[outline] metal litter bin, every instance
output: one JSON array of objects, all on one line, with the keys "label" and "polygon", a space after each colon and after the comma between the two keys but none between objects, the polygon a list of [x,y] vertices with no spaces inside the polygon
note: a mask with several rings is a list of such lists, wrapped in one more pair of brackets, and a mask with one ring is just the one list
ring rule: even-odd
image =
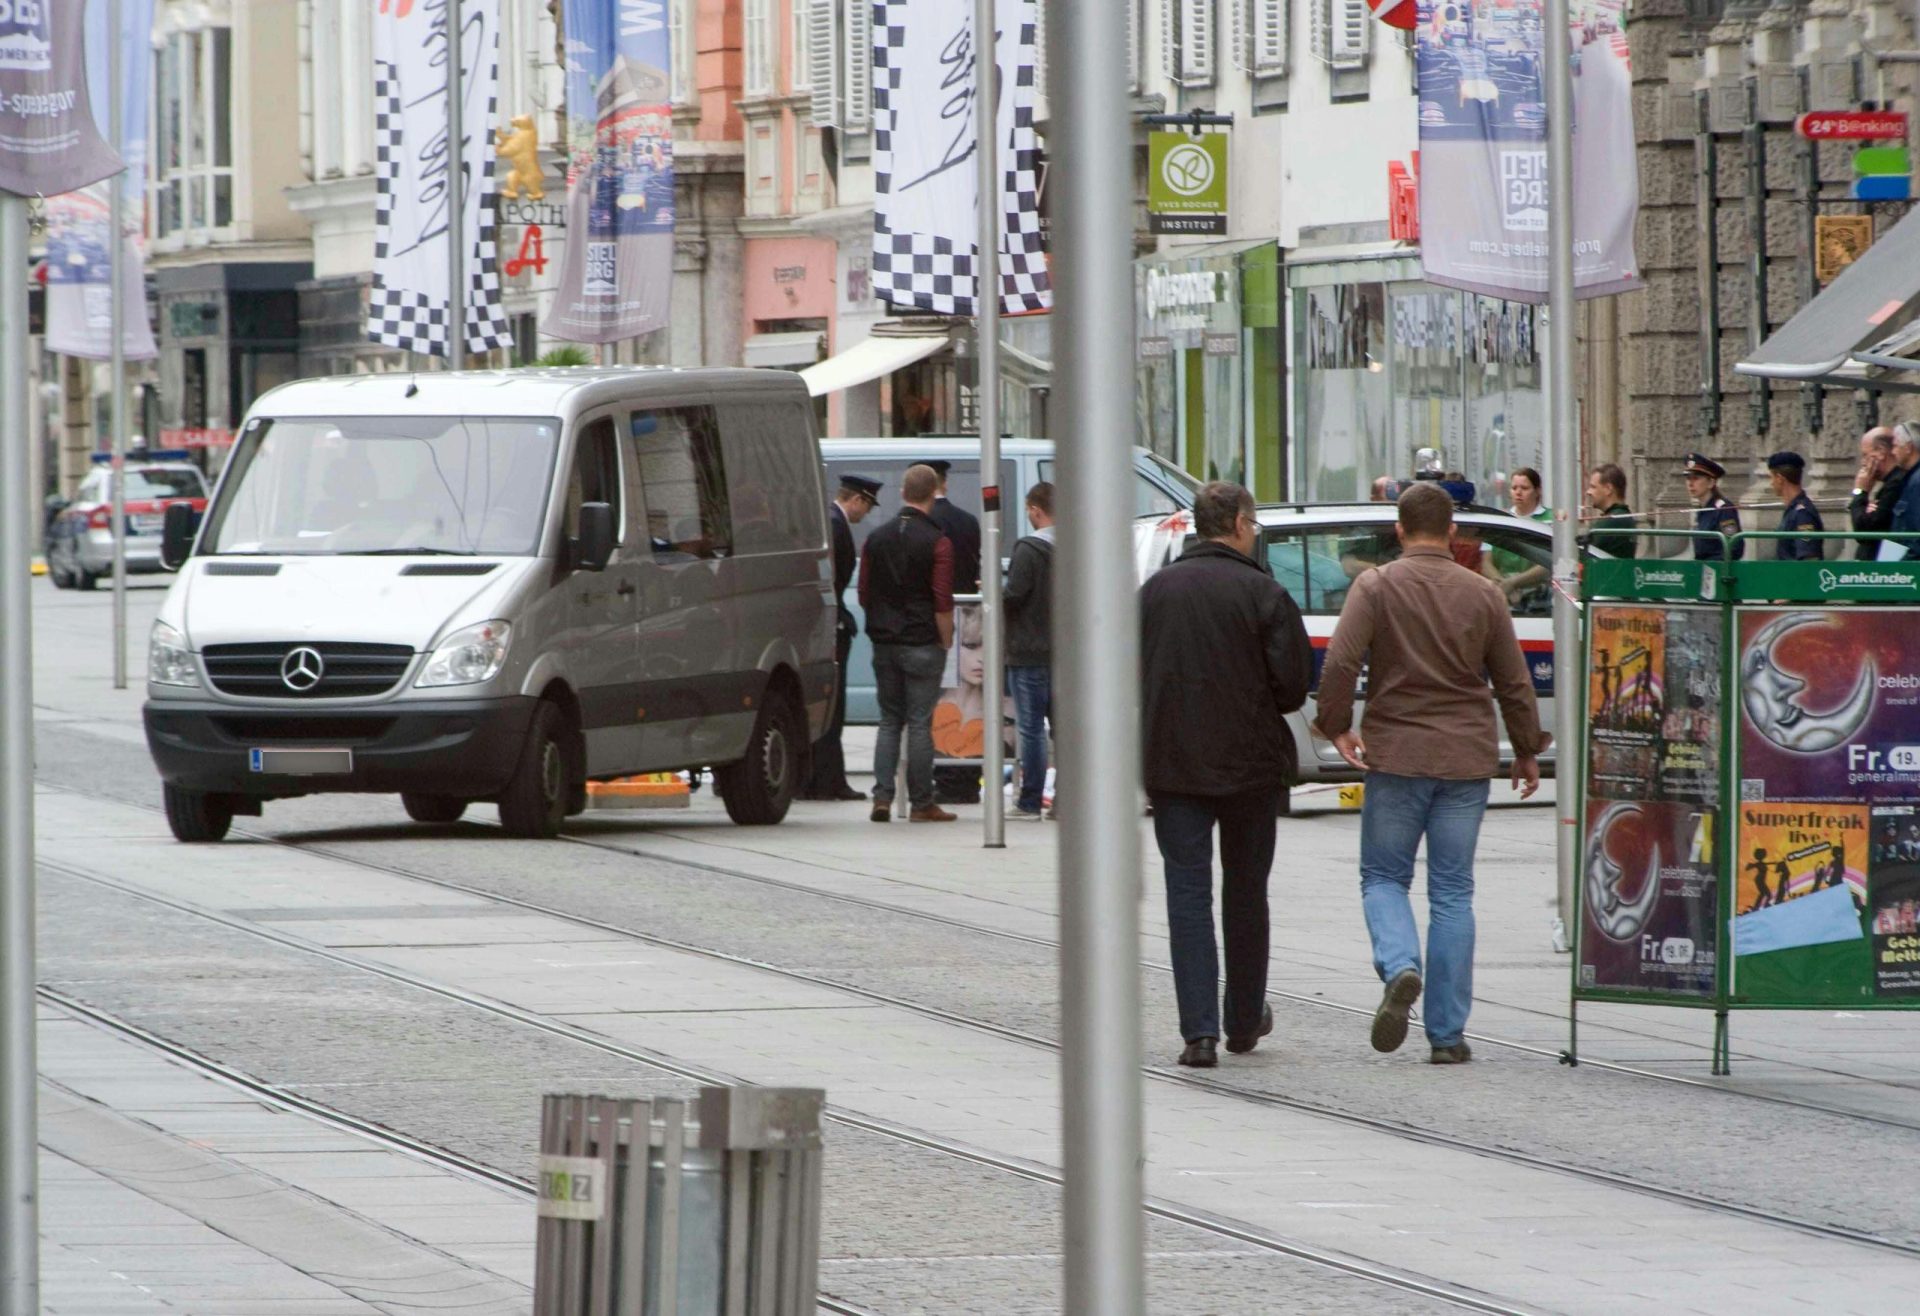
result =
[{"label": "metal litter bin", "polygon": [[705,1087],[695,1102],[549,1094],[543,1101],[535,1291],[535,1316],[808,1316],[817,1308],[822,1090]]}]

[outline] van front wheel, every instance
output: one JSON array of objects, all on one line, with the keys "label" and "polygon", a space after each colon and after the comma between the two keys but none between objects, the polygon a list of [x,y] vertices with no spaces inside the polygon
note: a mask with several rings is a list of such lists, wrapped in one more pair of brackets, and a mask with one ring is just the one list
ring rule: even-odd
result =
[{"label": "van front wheel", "polygon": [[467,807],[467,802],[459,798],[403,793],[401,799],[408,816],[415,821],[430,824],[449,824],[459,821]]},{"label": "van front wheel", "polygon": [[222,841],[228,833],[235,813],[225,798],[185,790],[163,782],[163,797],[165,812],[170,828],[177,840],[184,843],[212,843]]},{"label": "van front wheel", "polygon": [[516,771],[498,802],[503,827],[512,836],[542,840],[556,836],[567,812],[570,793],[564,718],[556,705],[542,701],[534,714]]},{"label": "van front wheel", "polygon": [[804,725],[789,696],[773,692],[760,710],[745,756],[739,762],[718,768],[715,776],[729,816],[738,825],[774,825],[783,820],[796,793],[804,754]]}]

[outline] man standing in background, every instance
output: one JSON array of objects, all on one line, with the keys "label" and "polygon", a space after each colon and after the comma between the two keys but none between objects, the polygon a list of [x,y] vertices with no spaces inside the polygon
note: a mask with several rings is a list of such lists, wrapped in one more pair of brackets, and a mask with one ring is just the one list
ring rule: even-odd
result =
[{"label": "man standing in background", "polygon": [[[1594,529],[1617,530],[1637,530],[1637,523],[1626,500],[1627,476],[1617,464],[1605,463],[1589,469],[1586,492],[1591,511],[1600,514]],[[1615,558],[1633,558],[1637,556],[1637,538],[1631,535],[1607,534],[1588,537],[1590,547]]]},{"label": "man standing in background", "polygon": [[[953,555],[953,593],[964,595],[978,594],[980,587],[982,534],[978,518],[947,500],[947,479],[952,463],[942,458],[923,462],[937,477],[936,499],[931,510],[931,518],[951,542]],[[934,769],[936,800],[943,804],[977,804],[980,799],[980,771],[973,766],[948,766]],[[999,734],[1003,722],[996,702],[989,700],[986,734]]]},{"label": "man standing in background", "polygon": [[839,490],[829,508],[836,608],[836,641],[837,691],[833,718],[821,739],[814,744],[812,771],[804,799],[832,801],[848,801],[866,798],[847,782],[842,738],[845,722],[847,695],[847,666],[856,628],[852,615],[845,605],[843,596],[856,568],[856,550],[850,526],[859,524],[870,510],[877,506],[880,482],[862,475],[843,475]]},{"label": "man standing in background", "polygon": [[1048,733],[1052,720],[1050,671],[1053,549],[1053,485],[1042,480],[1026,494],[1025,509],[1033,533],[1015,543],[1002,597],[1006,613],[1006,660],[1009,686],[1015,705],[1019,739],[1020,792],[1010,819],[1033,820],[1042,817],[1048,761]]},{"label": "man standing in background", "polygon": [[[1776,496],[1785,504],[1779,530],[1824,532],[1824,522],[1803,486],[1805,461],[1799,454],[1791,451],[1779,451],[1767,458],[1770,483]],[[1782,560],[1818,561],[1824,558],[1824,541],[1813,538],[1797,538],[1778,541],[1777,557]]]},{"label": "man standing in background", "polygon": [[[1848,508],[1851,526],[1856,533],[1886,532],[1892,528],[1893,514],[1907,478],[1907,472],[1894,457],[1894,430],[1883,425],[1867,430],[1860,441],[1861,463],[1856,473]],[[1857,546],[1856,557],[1861,560],[1872,560],[1878,556],[1883,540],[1863,538]]]}]

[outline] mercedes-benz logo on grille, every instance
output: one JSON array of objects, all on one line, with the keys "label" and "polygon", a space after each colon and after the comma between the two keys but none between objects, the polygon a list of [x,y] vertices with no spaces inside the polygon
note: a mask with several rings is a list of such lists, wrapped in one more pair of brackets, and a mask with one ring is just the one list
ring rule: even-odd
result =
[{"label": "mercedes-benz logo on grille", "polygon": [[288,651],[280,666],[280,674],[283,684],[289,689],[297,693],[305,693],[318,685],[324,675],[325,665],[322,655],[314,648],[303,646]]}]

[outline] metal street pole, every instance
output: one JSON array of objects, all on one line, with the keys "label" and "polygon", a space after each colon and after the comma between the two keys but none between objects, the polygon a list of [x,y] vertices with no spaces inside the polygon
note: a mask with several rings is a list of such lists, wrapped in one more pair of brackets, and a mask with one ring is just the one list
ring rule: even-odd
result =
[{"label": "metal street pole", "polygon": [[1065,1254],[1063,1311],[1118,1316],[1145,1314],[1138,916],[1141,896],[1138,609],[1131,557],[1113,547],[1128,542],[1133,505],[1129,436],[1133,431],[1133,184],[1131,126],[1126,87],[1127,37],[1108,4],[1067,3],[1048,6],[1054,82],[1050,91],[1056,176],[1054,353],[1058,366],[1059,531],[1054,654],[1060,693],[1060,779],[1072,785],[1059,836]]},{"label": "metal street pole", "polygon": [[[125,168],[114,174],[109,184],[110,298],[110,402],[107,419],[111,430],[113,546],[112,607],[114,689],[123,690],[128,686],[125,464],[127,454],[125,417],[124,288],[123,225]],[[121,0],[108,0],[108,55],[109,77],[108,118],[116,151],[124,147],[122,70],[124,43],[120,27]]]},{"label": "metal street pole", "polygon": [[37,517],[28,510],[37,492],[29,488],[27,355],[28,351],[28,204],[25,198],[0,191],[0,1314],[32,1316],[39,1311],[35,1006],[35,934],[30,555]]},{"label": "metal street pole", "polygon": [[1001,189],[998,177],[998,50],[995,0],[975,0],[975,95],[978,182],[977,383],[976,406],[980,440],[980,478],[983,502],[981,600],[986,702],[983,753],[983,847],[1004,848],[1004,749],[1003,745],[1004,621],[1002,610],[1000,449],[999,364],[1000,278],[999,250]]},{"label": "metal street pole", "polygon": [[448,272],[449,307],[447,349],[447,369],[464,369],[466,304],[465,285],[464,213],[466,193],[463,106],[464,91],[461,0],[448,0],[448,131],[449,153]]},{"label": "metal street pole", "polygon": [[1568,0],[1546,0],[1544,33],[1547,112],[1549,290],[1545,387],[1548,400],[1553,519],[1556,779],[1555,783],[1557,912],[1553,935],[1555,951],[1569,950],[1578,820],[1575,816],[1581,738],[1577,717],[1578,616],[1575,601],[1580,582],[1575,522],[1581,506],[1580,450],[1574,410],[1573,327],[1574,280],[1573,256],[1572,118],[1570,74],[1570,21]]}]

